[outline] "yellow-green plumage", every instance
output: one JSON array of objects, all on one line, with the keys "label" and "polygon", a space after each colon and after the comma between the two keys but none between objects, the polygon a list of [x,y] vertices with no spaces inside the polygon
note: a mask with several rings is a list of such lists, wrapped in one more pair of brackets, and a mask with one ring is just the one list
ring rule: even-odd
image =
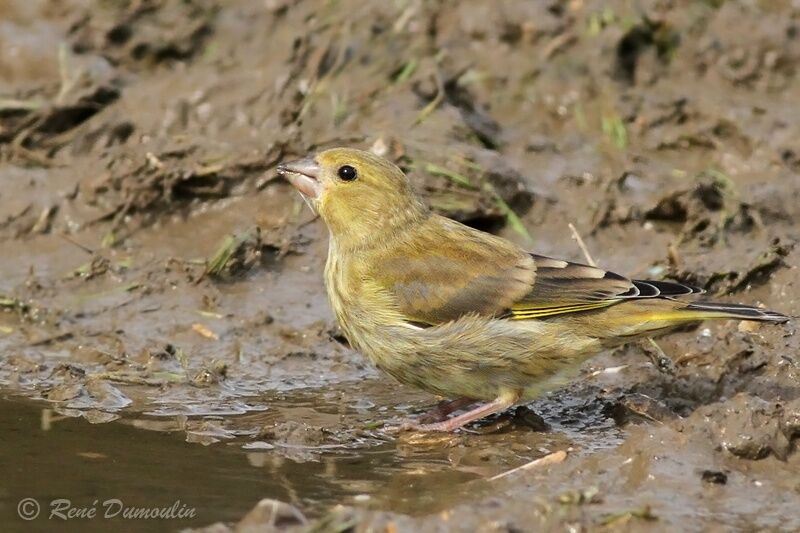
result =
[{"label": "yellow-green plumage", "polygon": [[491,404],[425,429],[450,429],[563,384],[586,358],[606,348],[690,322],[711,318],[734,318],[784,322],[785,316],[750,307],[725,304],[689,303],[673,299],[699,291],[677,283],[633,281],[602,269],[530,254],[508,241],[431,213],[413,192],[401,169],[374,155],[353,149],[333,149],[318,154],[314,159],[284,165],[280,170],[300,189],[330,228],[331,238],[325,277],[329,299],[337,320],[352,346],[369,357],[377,366],[400,381],[446,397],[490,400]]}]

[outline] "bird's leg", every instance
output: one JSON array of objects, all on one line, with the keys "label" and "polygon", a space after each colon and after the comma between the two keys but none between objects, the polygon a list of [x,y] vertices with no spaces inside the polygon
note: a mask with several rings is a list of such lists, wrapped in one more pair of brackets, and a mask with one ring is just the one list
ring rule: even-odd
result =
[{"label": "bird's leg", "polygon": [[440,402],[433,408],[419,416],[416,421],[420,423],[431,423],[444,421],[453,412],[469,406],[477,402],[473,399],[463,397],[450,400],[444,400]]},{"label": "bird's leg", "polygon": [[393,432],[413,429],[423,424],[441,422],[447,419],[448,416],[455,411],[473,405],[477,401],[464,397],[451,400],[442,400],[433,408],[415,418],[408,419],[395,426],[389,426],[385,428],[386,431]]},{"label": "bird's leg", "polygon": [[427,424],[414,424],[407,428],[417,431],[434,431],[451,432],[473,421],[478,420],[487,416],[504,410],[513,405],[519,398],[515,396],[501,396],[496,399],[457,416],[443,421]]}]

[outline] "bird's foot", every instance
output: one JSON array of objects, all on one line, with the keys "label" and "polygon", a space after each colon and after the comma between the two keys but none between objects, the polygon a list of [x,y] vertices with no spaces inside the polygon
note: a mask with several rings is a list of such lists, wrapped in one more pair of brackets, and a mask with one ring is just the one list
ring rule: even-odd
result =
[{"label": "bird's foot", "polygon": [[476,403],[476,400],[468,398],[457,398],[452,400],[444,400],[440,402],[433,408],[416,418],[413,423],[422,424],[427,424],[445,421],[452,413],[461,409],[469,407]]},{"label": "bird's foot", "polygon": [[384,427],[383,432],[391,434],[397,434],[407,432],[451,432],[462,426],[454,426],[446,421],[427,423],[421,423],[416,420],[408,420],[396,425]]},{"label": "bird's foot", "polygon": [[427,429],[429,425],[430,427],[447,420],[450,414],[463,408],[469,407],[476,403],[476,400],[468,398],[457,398],[452,400],[442,400],[434,407],[417,417],[406,420],[397,425],[385,427],[384,431],[390,433],[396,433],[406,431],[442,431],[442,429]]},{"label": "bird's foot", "polygon": [[[422,421],[408,421],[396,426],[385,428],[385,431],[392,433],[404,431],[429,432],[451,432],[456,430],[471,422],[501,411],[516,403],[517,397],[501,397],[482,405],[481,405],[462,414],[454,417],[429,423],[419,423]],[[459,399],[452,402],[464,401],[467,399]]]}]

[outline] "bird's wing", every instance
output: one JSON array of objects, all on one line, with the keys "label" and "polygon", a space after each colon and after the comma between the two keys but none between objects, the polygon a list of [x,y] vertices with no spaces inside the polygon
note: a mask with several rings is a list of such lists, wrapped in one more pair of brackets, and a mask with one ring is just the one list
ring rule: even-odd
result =
[{"label": "bird's wing", "polygon": [[479,232],[445,219],[420,230],[387,253],[370,259],[371,271],[367,277],[377,283],[377,288],[390,294],[404,317],[411,322],[434,325],[454,320],[469,314],[500,316],[533,290],[536,274],[535,259],[508,241]]},{"label": "bird's wing", "polygon": [[627,300],[662,297],[673,297],[699,293],[699,289],[675,282],[632,280],[615,273],[591,266],[532,254],[537,268],[537,277],[533,289],[510,307],[509,318],[518,319],[540,318],[607,307]]},{"label": "bird's wing", "polygon": [[399,244],[367,262],[373,268],[366,278],[375,281],[378,290],[389,293],[403,316],[409,321],[422,324],[436,325],[471,314],[519,319],[532,319],[596,309],[639,298],[671,297],[701,292],[694,288],[672,282],[632,280],[596,267],[525,253],[510,242],[438,217]]}]

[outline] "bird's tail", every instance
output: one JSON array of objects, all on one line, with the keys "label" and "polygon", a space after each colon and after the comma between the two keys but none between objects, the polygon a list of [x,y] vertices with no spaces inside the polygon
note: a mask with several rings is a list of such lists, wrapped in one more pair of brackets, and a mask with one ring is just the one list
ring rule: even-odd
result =
[{"label": "bird's tail", "polygon": [[696,320],[715,319],[732,319],[747,320],[780,323],[787,322],[791,317],[772,311],[751,306],[726,303],[704,302],[693,302],[684,307],[681,311],[688,319],[692,314]]},{"label": "bird's tail", "polygon": [[776,323],[786,322],[792,318],[780,313],[751,306],[717,302],[699,302],[685,303],[669,299],[645,299],[620,304],[604,311],[604,327],[605,335],[599,335],[614,343],[638,337],[655,335],[669,331],[684,324],[694,323],[712,319],[725,319],[746,320]]}]

